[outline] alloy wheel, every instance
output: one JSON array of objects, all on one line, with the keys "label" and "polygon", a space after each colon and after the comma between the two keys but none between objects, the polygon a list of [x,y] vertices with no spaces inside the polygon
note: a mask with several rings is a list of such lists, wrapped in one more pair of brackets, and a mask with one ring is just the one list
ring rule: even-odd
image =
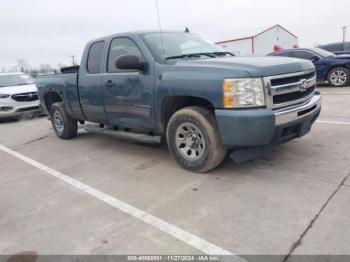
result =
[{"label": "alloy wheel", "polygon": [[205,151],[205,141],[202,133],[196,125],[192,123],[182,123],[176,130],[175,142],[177,151],[184,157],[189,160],[194,161],[200,159],[203,155]]},{"label": "alloy wheel", "polygon": [[53,122],[56,130],[60,133],[62,133],[64,129],[64,123],[63,118],[60,112],[59,111],[55,111],[53,117]]},{"label": "alloy wheel", "polygon": [[333,85],[337,86],[341,86],[345,84],[347,80],[347,76],[346,72],[340,69],[333,71],[330,77],[330,80]]}]

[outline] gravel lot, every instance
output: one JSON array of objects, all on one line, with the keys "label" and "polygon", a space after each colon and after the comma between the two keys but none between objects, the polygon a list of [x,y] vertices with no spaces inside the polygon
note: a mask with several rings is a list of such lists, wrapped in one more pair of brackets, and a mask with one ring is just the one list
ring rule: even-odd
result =
[{"label": "gravel lot", "polygon": [[59,140],[54,134],[50,124],[45,118],[16,122],[4,122],[0,124],[0,145],[51,168],[49,173],[0,149],[1,168],[0,174],[0,254],[14,254],[24,251],[32,251],[41,254],[203,254],[205,248],[199,249],[190,241],[183,241],[161,228],[145,222],[145,216],[135,217],[63,181],[49,174],[53,170],[65,175],[144,212],[169,223],[173,230],[178,229],[231,253],[240,255],[305,254],[350,254],[350,177],[350,87],[336,89],[320,87],[323,96],[323,111],[318,121],[307,136],[276,148],[273,153],[252,161],[237,165],[227,159],[222,166],[208,174],[190,173],[179,168],[168,152],[166,146],[152,146],[118,140],[114,138],[86,133],[82,128],[77,138],[69,141]]}]

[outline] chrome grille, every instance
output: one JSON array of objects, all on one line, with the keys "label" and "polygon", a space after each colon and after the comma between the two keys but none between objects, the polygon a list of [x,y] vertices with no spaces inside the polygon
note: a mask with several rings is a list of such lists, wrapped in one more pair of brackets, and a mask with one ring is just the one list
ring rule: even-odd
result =
[{"label": "chrome grille", "polygon": [[19,102],[30,102],[38,100],[38,97],[37,92],[27,92],[29,93],[24,93],[12,95],[11,98],[16,101]]},{"label": "chrome grille", "polygon": [[305,102],[312,97],[316,88],[316,74],[314,70],[309,70],[290,74],[265,77],[264,79],[264,83],[267,90],[266,95],[267,106],[272,109],[284,107]]}]

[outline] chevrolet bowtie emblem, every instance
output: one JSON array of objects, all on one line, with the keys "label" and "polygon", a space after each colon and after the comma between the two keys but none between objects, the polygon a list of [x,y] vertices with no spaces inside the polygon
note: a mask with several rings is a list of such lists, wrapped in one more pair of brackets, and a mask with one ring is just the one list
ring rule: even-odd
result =
[{"label": "chevrolet bowtie emblem", "polygon": [[308,89],[309,85],[309,80],[305,79],[302,79],[301,82],[300,91],[304,92],[305,91]]}]

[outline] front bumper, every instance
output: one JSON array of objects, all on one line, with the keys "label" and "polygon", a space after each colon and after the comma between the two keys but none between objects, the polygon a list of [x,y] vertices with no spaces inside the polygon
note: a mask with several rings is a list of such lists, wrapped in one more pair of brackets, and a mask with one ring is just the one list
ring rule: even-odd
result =
[{"label": "front bumper", "polygon": [[321,94],[316,91],[313,97],[305,103],[277,110],[265,109],[250,109],[228,110],[215,110],[216,119],[217,121],[222,142],[228,148],[240,149],[253,147],[272,146],[300,137],[308,133],[313,123],[317,118],[321,110]]},{"label": "front bumper", "polygon": [[10,98],[6,99],[0,99],[0,117],[15,117],[30,113],[41,113],[40,102],[39,100],[28,102],[19,102],[15,101]]}]

